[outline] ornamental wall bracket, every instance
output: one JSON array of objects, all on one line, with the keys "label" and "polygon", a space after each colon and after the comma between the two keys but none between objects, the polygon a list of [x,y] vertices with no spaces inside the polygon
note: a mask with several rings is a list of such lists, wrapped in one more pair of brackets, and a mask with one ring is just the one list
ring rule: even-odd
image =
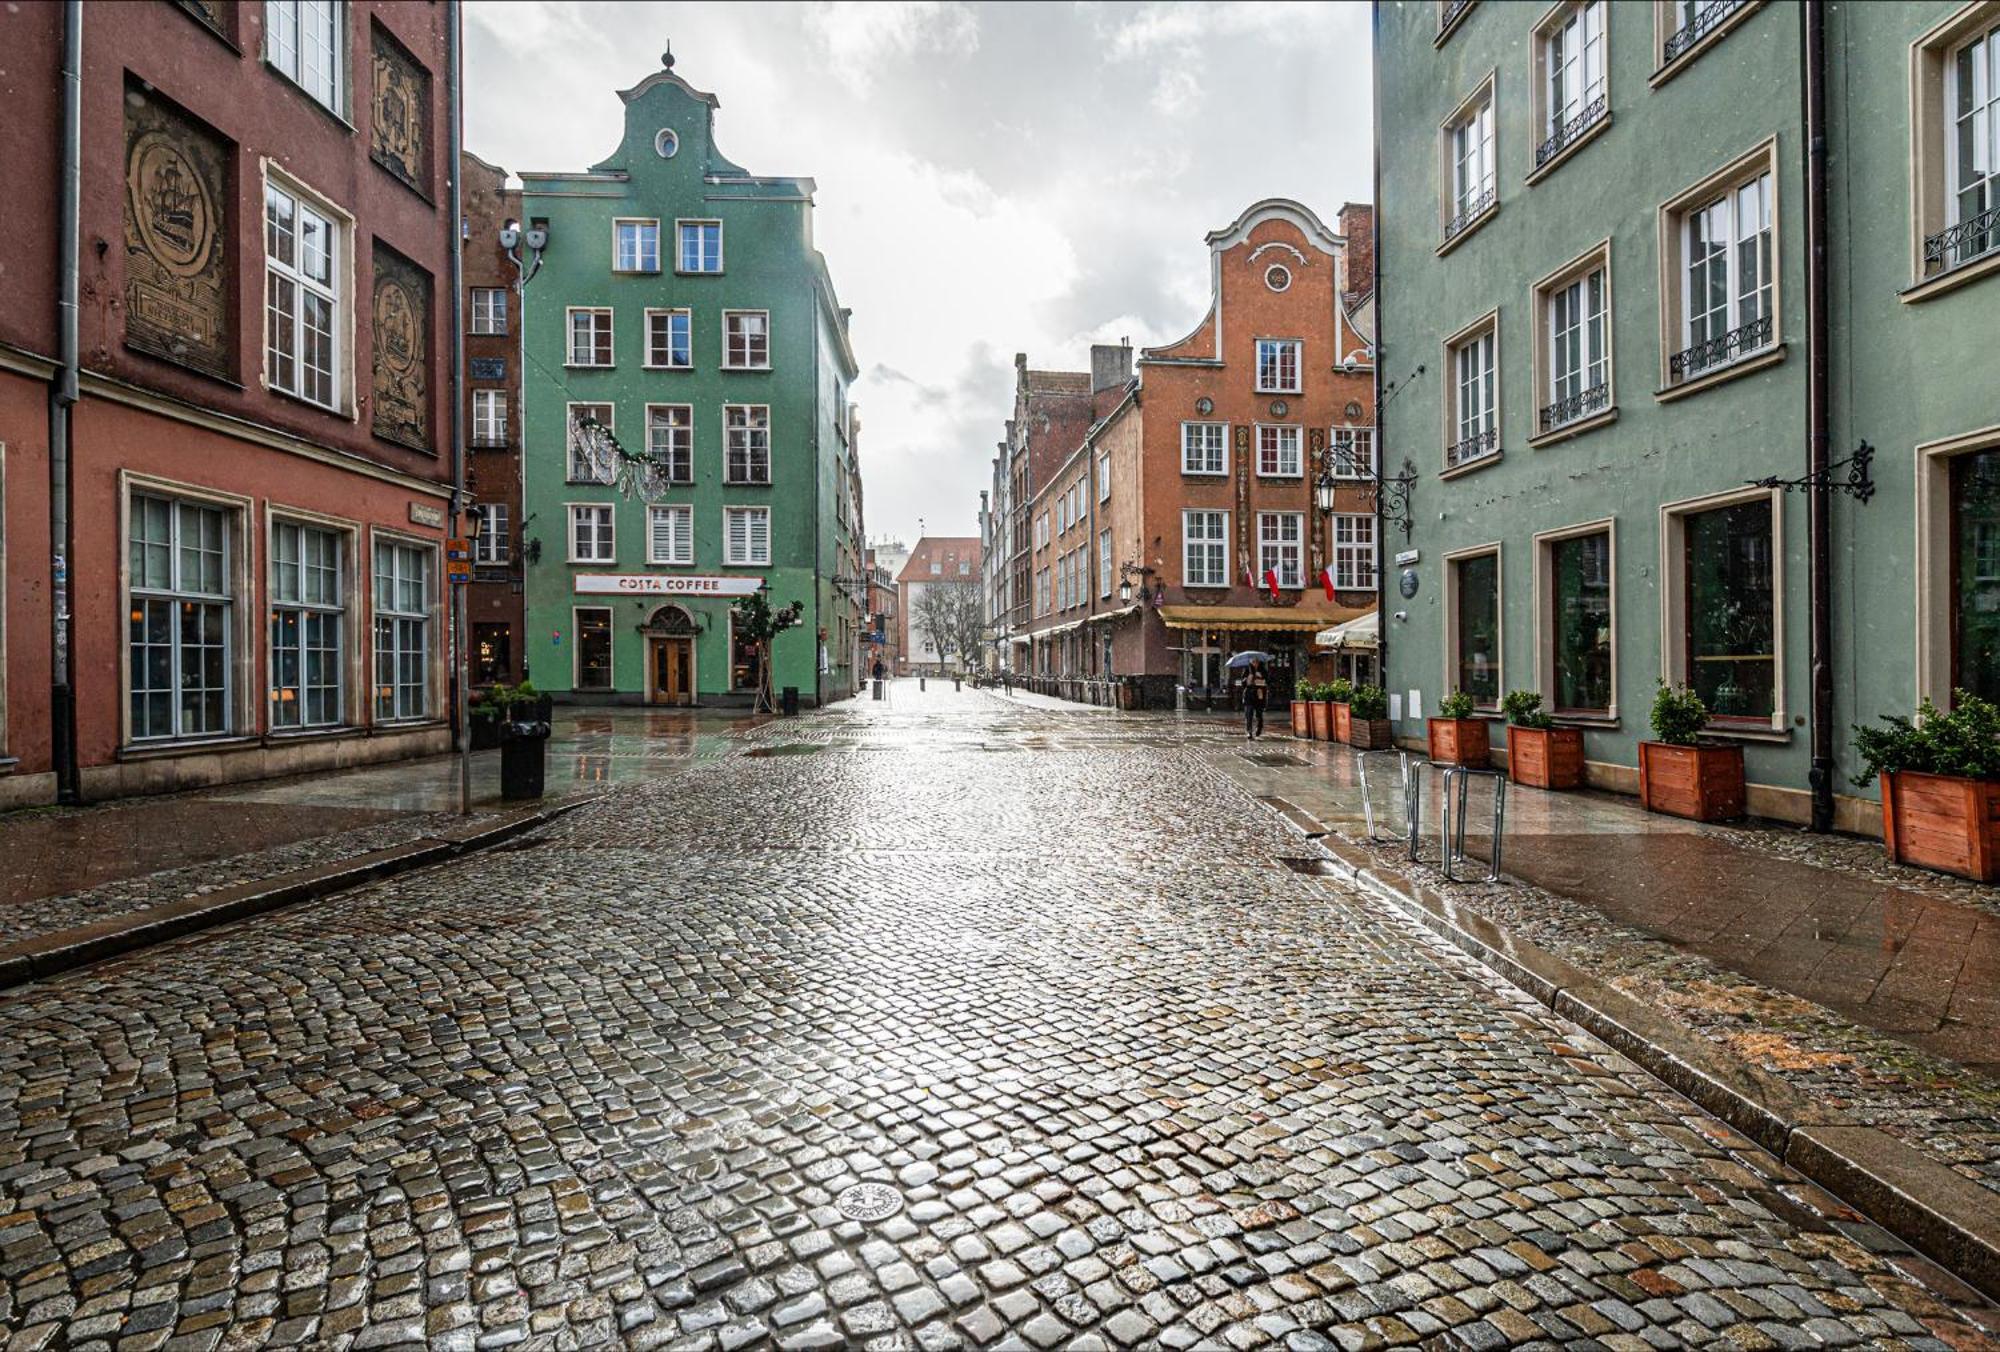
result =
[{"label": "ornamental wall bracket", "polygon": [[[1875,448],[1863,440],[1852,455],[1828,466],[1826,470],[1789,480],[1771,476],[1748,482],[1753,486],[1784,491],[1814,491],[1818,489],[1847,494],[1859,502],[1867,503],[1877,491],[1872,476],[1872,460]],[[1843,480],[1835,477],[1842,470],[1847,471]]]}]

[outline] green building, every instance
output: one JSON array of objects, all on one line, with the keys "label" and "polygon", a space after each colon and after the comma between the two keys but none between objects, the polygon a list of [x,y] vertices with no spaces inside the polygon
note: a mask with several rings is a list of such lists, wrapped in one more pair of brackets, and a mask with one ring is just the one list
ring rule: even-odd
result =
[{"label": "green building", "polygon": [[772,688],[795,687],[806,704],[852,694],[864,575],[856,425],[848,393],[856,372],[847,323],[812,237],[812,179],[753,175],[724,158],[712,140],[716,101],[667,66],[622,93],[626,127],[618,150],[584,173],[523,173],[522,213],[548,230],[540,270],[524,285],[522,502],[527,669],[536,686],[572,700],[690,705],[748,702],[760,681],[756,646],[737,637],[732,612],[743,596],[765,586],[773,609],[802,602],[804,622],[772,643]]},{"label": "green building", "polygon": [[[1383,633],[1398,736],[1415,744],[1442,694],[1462,688],[1490,711],[1507,689],[1538,690],[1559,722],[1584,729],[1589,781],[1632,792],[1656,682],[1690,683],[1711,707],[1713,735],[1742,743],[1753,813],[1813,821],[1815,732],[1827,755],[1818,821],[1878,832],[1873,788],[1855,790],[1850,727],[1961,687],[2000,693],[2000,114],[2000,3],[1803,4],[1790,0],[1571,0],[1545,7],[1480,0],[1409,0],[1376,4],[1380,374],[1395,383],[1382,414],[1386,464],[1414,463],[1409,536],[1388,525]],[[1816,692],[1812,429],[1816,405],[1825,419],[1824,682]],[[1809,182],[1807,74],[1824,71],[1825,192]],[[1809,225],[1824,205],[1823,334],[1815,323]],[[1852,491],[1863,444],[1869,493]]]}]

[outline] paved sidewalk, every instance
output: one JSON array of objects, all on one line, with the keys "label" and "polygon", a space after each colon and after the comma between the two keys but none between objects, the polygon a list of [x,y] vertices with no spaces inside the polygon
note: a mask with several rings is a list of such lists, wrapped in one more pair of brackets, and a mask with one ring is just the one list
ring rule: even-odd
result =
[{"label": "paved sidewalk", "polygon": [[[1251,792],[1302,807],[1385,869],[1444,893],[1452,903],[1581,969],[1818,1103],[1893,1135],[2000,1195],[2000,891],[1889,863],[1877,842],[1819,837],[1773,825],[1708,826],[1645,813],[1634,800],[1603,794],[1508,789],[1503,884],[1446,883],[1436,866],[1440,775],[1426,769],[1421,862],[1409,863],[1401,840],[1367,842],[1356,754],[1346,748],[1287,740],[1216,752],[1216,763]],[[1405,830],[1394,755],[1370,758],[1370,793],[1379,837]],[[1467,849],[1481,861],[1490,857],[1491,787],[1475,785]]]}]

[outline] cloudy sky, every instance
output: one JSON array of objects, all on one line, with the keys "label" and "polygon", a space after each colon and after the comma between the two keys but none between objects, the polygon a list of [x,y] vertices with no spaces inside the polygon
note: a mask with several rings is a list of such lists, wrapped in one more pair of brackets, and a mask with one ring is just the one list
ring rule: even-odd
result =
[{"label": "cloudy sky", "polygon": [[1342,202],[1370,194],[1368,6],[1360,0],[1321,4],[888,3],[768,4],[615,3],[610,0],[472,0],[467,7],[468,149],[511,170],[580,170],[615,149],[623,122],[615,90],[643,79],[671,39],[679,75],[720,98],[716,136],[721,151],[754,173],[811,175],[818,183],[815,233],[844,304],[853,309],[867,527],[872,538],[975,533],[978,497],[1012,400],[1012,354],[1024,350],[1033,366],[1085,370],[1091,341],[1165,342],[1192,329],[1209,302],[1204,237],[1262,196],[1295,196],[1330,221]]}]

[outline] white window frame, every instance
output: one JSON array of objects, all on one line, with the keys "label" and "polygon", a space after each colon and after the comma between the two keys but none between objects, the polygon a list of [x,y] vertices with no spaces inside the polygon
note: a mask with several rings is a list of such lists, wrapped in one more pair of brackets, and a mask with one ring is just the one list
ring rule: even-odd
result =
[{"label": "white window frame", "polygon": [[508,445],[507,391],[503,388],[477,388],[472,391],[472,435],[474,448],[499,448]]},{"label": "white window frame", "polygon": [[[1229,424],[1225,422],[1199,421],[1182,421],[1181,426],[1181,471],[1183,475],[1227,475],[1229,471]],[[1212,448],[1206,444],[1211,433],[1219,440],[1219,446]],[[1206,458],[1211,448],[1220,452],[1213,462]],[[1191,459],[1191,452],[1204,456],[1200,463]],[[1218,467],[1210,468],[1211,462]]]},{"label": "white window frame", "polygon": [[1098,559],[1099,581],[1098,594],[1100,599],[1107,598],[1111,595],[1111,576],[1113,569],[1113,553],[1112,534],[1109,528],[1099,531],[1098,550]]},{"label": "white window frame", "polygon": [[[2000,270],[2000,221],[1993,230],[1962,232],[1956,242],[1943,237],[1968,219],[1958,199],[1964,186],[1957,144],[1958,56],[1970,47],[1984,42],[1988,54],[1983,106],[1987,147],[1986,211],[2000,206],[2000,0],[1978,0],[1954,11],[1911,44],[1909,111],[1912,132],[1910,201],[1911,288],[1902,295],[1904,301],[1921,300]],[[1981,108],[1972,110],[1975,146],[1979,139]],[[1964,252],[1966,242],[1981,241],[1988,246],[1977,252]],[[1975,65],[1975,101],[1980,93]],[[1936,237],[1935,265],[1930,249]]]},{"label": "white window frame", "polygon": [[[724,223],[718,218],[678,218],[675,222],[675,270],[678,275],[697,276],[720,275],[724,269]],[[715,252],[711,266],[686,267],[687,255],[684,246],[684,232],[690,228],[702,228],[710,226],[715,229]],[[704,249],[697,250],[696,261],[705,265],[711,261]]]},{"label": "white window frame", "polygon": [[[1536,282],[1530,296],[1536,335],[1532,350],[1534,397],[1530,445],[1572,436],[1616,418],[1615,318],[1611,242],[1608,237]],[[1561,364],[1564,331],[1559,310],[1572,290],[1580,296],[1584,306],[1577,325],[1582,366],[1574,394],[1582,396],[1602,385],[1603,399],[1584,404],[1573,418],[1544,426],[1546,412],[1566,398]],[[1598,323],[1601,341],[1601,356],[1593,362],[1589,348],[1589,279],[1600,275]]]},{"label": "white window frame", "polygon": [[[722,369],[734,371],[768,371],[772,369],[770,311],[763,309],[732,309],[722,311]],[[754,346],[747,335],[742,342],[744,360],[736,360],[737,336],[732,327],[737,321],[752,318],[762,320],[762,361],[750,360],[754,353]]]},{"label": "white window frame", "polygon": [[[656,434],[663,428],[654,415],[662,413],[669,415],[669,420],[664,426],[668,432],[682,435],[669,437],[669,442],[680,442],[678,446],[670,446],[682,472],[676,472],[672,467],[658,479],[661,483],[690,484],[694,483],[695,439],[694,407],[690,404],[648,403],[645,407],[646,454],[657,462],[660,454],[660,442]],[[676,425],[670,416],[678,412],[685,415],[685,421]]]},{"label": "white window frame", "polygon": [[[612,222],[612,242],[613,254],[611,270],[618,274],[656,274],[660,272],[660,221],[656,218],[617,217]],[[651,242],[650,263],[646,249],[647,230],[650,226]],[[627,249],[628,231],[631,248]]]},{"label": "white window frame", "polygon": [[[577,369],[608,369],[616,365],[615,340],[615,313],[613,307],[569,306],[565,310],[566,367]],[[586,317],[592,321],[588,338],[588,360],[579,360],[577,320]],[[602,361],[596,360],[600,336],[605,357]],[[599,319],[602,323],[601,336],[599,331]]]},{"label": "white window frame", "polygon": [[[423,721],[433,717],[437,702],[435,671],[439,648],[436,641],[437,575],[435,543],[376,529],[370,533],[370,589],[373,674],[371,708],[377,725]],[[422,706],[415,712],[407,712],[402,699],[411,684],[401,679],[401,659],[409,650],[405,643],[413,625],[422,642]],[[406,576],[402,567],[413,557],[421,560],[422,570],[418,579],[422,600],[421,610],[405,607],[396,593]],[[391,549],[390,594],[385,601],[380,550]],[[388,700],[389,712],[384,712],[384,657],[391,665]],[[383,632],[385,621],[392,639],[385,647]]]},{"label": "white window frame", "polygon": [[[1706,387],[1723,379],[1756,370],[1780,358],[1783,346],[1783,243],[1782,202],[1777,160],[1778,138],[1773,136],[1659,207],[1658,220],[1661,275],[1661,345],[1659,398],[1666,399]],[[1694,369],[1675,374],[1674,359],[1696,347],[1690,313],[1689,242],[1695,214],[1722,205],[1729,223],[1730,243],[1720,254],[1725,268],[1724,328],[1717,334],[1705,334],[1701,342],[1724,338],[1768,316],[1770,324],[1768,339],[1754,347],[1740,347]],[[1768,264],[1760,264],[1765,282],[1756,289],[1761,298],[1768,285],[1768,300],[1759,301],[1764,314],[1746,321],[1737,258],[1740,241],[1736,227],[1740,190],[1761,179],[1768,184],[1769,238]]]},{"label": "white window frame", "polygon": [[1097,457],[1098,500],[1101,503],[1109,500],[1112,488],[1112,466],[1110,454],[1106,453]]},{"label": "white window frame", "polygon": [[1655,0],[1654,53],[1657,65],[1648,82],[1656,89],[1710,47],[1762,5],[1763,0],[1736,0],[1732,7],[1709,19],[1706,30],[1670,58],[1666,51],[1668,42],[1708,10],[1718,8],[1711,0]]},{"label": "white window frame", "polygon": [[1439,243],[1435,252],[1442,254],[1470,235],[1498,209],[1496,78],[1495,70],[1439,125]]},{"label": "white window frame", "polygon": [[[769,404],[726,404],[723,409],[725,463],[724,483],[732,485],[769,485],[772,481],[772,447]],[[762,476],[757,475],[758,432],[762,433]],[[739,445],[743,468],[741,473],[736,472]]]},{"label": "white window frame", "polygon": [[509,331],[509,310],[508,287],[473,287],[471,291],[470,333],[475,336],[505,336]]},{"label": "white window frame", "polygon": [[[771,561],[771,509],[765,506],[730,505],[723,507],[723,565],[731,567],[752,567],[769,566]],[[740,515],[750,524],[761,518],[763,525],[763,549],[759,554],[753,525],[746,524],[742,552],[737,551],[731,528],[732,519]]]},{"label": "white window frame", "polygon": [[[644,312],[646,348],[643,369],[653,370],[686,371],[694,369],[694,348],[692,311],[684,307],[649,307]],[[685,324],[685,344],[682,351],[685,360],[676,361],[672,343],[673,321],[676,317]],[[667,344],[663,346],[656,341],[659,335],[656,325],[662,320],[666,321]],[[659,360],[664,355],[668,360]]]},{"label": "white window frame", "polygon": [[[238,632],[239,614],[235,602],[246,590],[242,573],[243,502],[187,492],[174,485],[128,480],[123,497],[126,514],[124,548],[127,612],[157,604],[167,607],[168,684],[159,691],[146,687],[146,692],[167,694],[167,731],[139,733],[131,707],[140,681],[129,620],[122,641],[121,656],[125,673],[121,719],[129,744],[148,745],[209,741],[232,736],[243,723],[237,697],[243,638]],[[182,720],[183,673],[181,614],[189,604],[220,609],[222,646],[222,721],[219,727],[184,728]],[[181,532],[183,506],[219,517],[219,590],[188,585],[183,570],[185,555]],[[129,567],[140,500],[157,500],[167,505],[166,584],[146,584]]]},{"label": "white window frame", "polygon": [[1305,586],[1304,555],[1306,541],[1304,513],[1259,511],[1257,515],[1257,582],[1260,587],[1267,585],[1266,573],[1276,572],[1279,590],[1300,590]]},{"label": "white window frame", "polygon": [[[1256,443],[1256,474],[1263,478],[1302,478],[1304,473],[1303,431],[1300,425],[1257,423],[1255,427]],[[1274,462],[1267,467],[1265,451],[1268,433]]]},{"label": "white window frame", "polygon": [[1377,588],[1379,556],[1375,514],[1371,513],[1333,513],[1329,518],[1331,566],[1336,590],[1373,591]]},{"label": "white window frame", "polygon": [[[1229,542],[1230,511],[1215,509],[1183,509],[1182,514],[1182,581],[1184,587],[1226,587],[1230,585]],[[1204,552],[1198,566],[1194,552],[1198,547]],[[1195,532],[1196,518],[1201,518],[1202,531]],[[1205,566],[1212,560],[1217,566],[1212,572]],[[1212,525],[1220,527],[1213,531],[1206,529]]]},{"label": "white window frame", "polygon": [[[268,722],[273,733],[300,732],[344,726],[349,722],[346,673],[351,639],[348,612],[347,552],[351,547],[352,531],[326,522],[283,515],[267,519],[268,605],[271,627],[266,636]],[[299,678],[295,686],[280,687],[277,624],[280,613],[296,614],[294,634]],[[307,686],[308,652],[332,653],[333,682]],[[332,540],[334,548],[332,568],[312,565],[305,556],[309,536]],[[308,690],[331,691],[331,716],[307,717]],[[323,643],[308,645],[308,629],[314,620],[323,625],[332,622],[334,639],[330,649]],[[331,572],[332,597],[310,595],[307,584],[309,574]],[[297,717],[286,722],[279,711],[288,702],[278,699],[280,689],[291,689]],[[280,536],[295,532],[297,549],[290,559],[281,559]],[[293,588],[288,596],[280,582],[280,570],[291,571]]]},{"label": "white window frame", "polygon": [[616,513],[614,504],[602,502],[573,502],[565,504],[567,549],[566,562],[573,564],[609,564],[616,562]]},{"label": "white window frame", "polygon": [[579,409],[597,409],[608,415],[597,420],[615,433],[616,404],[609,401],[571,401],[565,404],[565,440],[566,482],[572,484],[609,484],[614,480],[579,476],[579,467],[572,457],[569,431],[575,427]]},{"label": "white window frame", "polygon": [[[693,506],[685,503],[649,504],[647,527],[647,560],[649,564],[668,566],[690,566],[695,562],[694,541]],[[679,521],[679,526],[668,526],[668,547],[664,552],[659,549],[661,524],[666,520]]]},{"label": "white window frame", "polygon": [[[1536,182],[1601,133],[1611,120],[1609,89],[1609,0],[1561,0],[1536,24],[1532,45],[1532,86],[1536,155],[1565,129],[1575,125],[1569,137],[1533,166],[1527,181]],[[1602,102],[1602,111],[1589,117],[1591,107]],[[1568,83],[1576,85],[1573,97]]]},{"label": "white window frame", "polygon": [[[1341,481],[1364,481],[1372,479],[1378,471],[1379,454],[1373,425],[1339,425],[1329,429],[1329,446],[1333,453],[1331,458],[1333,477]],[[1364,448],[1365,453],[1357,453],[1356,447]]]},{"label": "white window frame", "polygon": [[[1499,345],[1499,312],[1496,308],[1444,340],[1445,396],[1440,402],[1443,419],[1444,468],[1447,473],[1497,461],[1502,451],[1500,402],[1503,388]],[[1482,436],[1492,432],[1492,449],[1454,460],[1454,449],[1474,437]],[[1466,416],[1467,388],[1478,389],[1481,405],[1471,417]],[[1467,364],[1461,354],[1484,351],[1486,359]]]},{"label": "white window frame", "polygon": [[270,66],[344,121],[347,84],[347,7],[343,0],[265,0],[265,59]]},{"label": "white window frame", "polygon": [[474,543],[473,560],[477,565],[502,566],[509,562],[511,555],[511,512],[509,503],[478,503],[475,507],[481,518],[481,531]]},{"label": "white window frame", "polygon": [[[1689,684],[1685,654],[1686,616],[1685,529],[1689,517],[1750,502],[1768,501],[1771,518],[1771,571],[1773,606],[1773,708],[1767,732],[1780,737],[1788,736],[1789,718],[1786,701],[1785,570],[1784,514],[1786,493],[1780,488],[1747,487],[1666,504],[1660,506],[1660,677],[1675,686]],[[1741,733],[1760,730],[1760,721],[1736,719],[1710,725],[1714,731]]]},{"label": "white window frame", "polygon": [[1256,338],[1255,343],[1255,388],[1258,393],[1296,394],[1303,391],[1303,340],[1288,338]]},{"label": "white window frame", "polygon": [[[287,177],[267,172],[264,182],[263,237],[264,247],[263,368],[266,387],[336,413],[345,408],[348,381],[345,368],[350,311],[343,299],[351,292],[353,219]],[[317,336],[325,345],[327,356],[324,366],[308,366],[306,354],[309,329],[304,301],[310,296],[330,308],[325,331]],[[302,224],[308,215],[322,227],[326,241],[324,278],[304,263]],[[274,196],[291,207],[290,260],[285,260],[271,216]],[[290,355],[273,346],[273,336],[283,330]],[[325,377],[324,393],[307,380],[309,370]],[[276,297],[287,292],[291,299],[289,314],[281,310]],[[280,365],[288,359],[292,370],[288,380]]]}]

